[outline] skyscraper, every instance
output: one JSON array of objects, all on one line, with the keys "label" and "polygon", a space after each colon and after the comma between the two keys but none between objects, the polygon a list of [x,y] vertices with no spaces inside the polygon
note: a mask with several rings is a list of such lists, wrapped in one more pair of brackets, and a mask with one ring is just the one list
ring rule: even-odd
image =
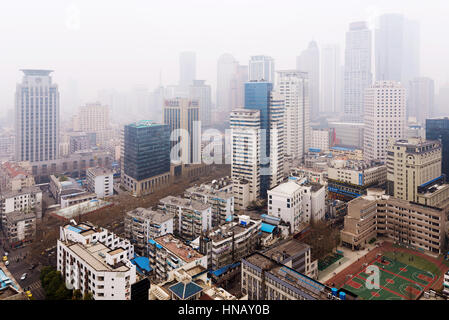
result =
[{"label": "skyscraper", "polygon": [[180,75],[179,81],[179,85],[185,88],[188,88],[188,86],[192,85],[194,79],[195,81],[196,77],[196,53],[194,52],[182,52],[179,57]]},{"label": "skyscraper", "polygon": [[409,86],[408,100],[407,117],[415,117],[418,123],[424,125],[426,120],[427,119],[435,115],[434,110],[434,99],[435,95],[434,86],[434,82],[432,79],[425,77],[414,78],[414,79],[410,81]]},{"label": "skyscraper", "polygon": [[344,79],[344,120],[354,122],[363,122],[364,90],[371,85],[372,81],[371,64],[371,31],[367,28],[367,23],[362,21],[350,23],[349,30],[346,34],[345,60]]},{"label": "skyscraper", "polygon": [[269,156],[270,166],[269,176],[270,176],[268,189],[273,188],[284,181],[284,168],[285,146],[284,118],[285,108],[285,104],[283,96],[277,91],[271,91],[269,111],[269,148],[270,152]]},{"label": "skyscraper", "polygon": [[189,88],[189,98],[199,101],[200,109],[200,118],[202,127],[210,126],[211,122],[211,110],[212,106],[211,95],[211,89],[210,85],[206,85],[204,80],[193,80],[193,81]]},{"label": "skyscraper", "polygon": [[[185,164],[200,163],[201,161],[201,133],[200,112],[200,107],[199,100],[195,99],[179,98],[175,98],[173,99],[166,99],[164,105],[164,123],[168,125],[170,130],[171,139],[178,139],[175,141],[171,140],[171,152],[177,153],[171,155],[171,160],[175,161],[179,160]],[[178,132],[175,130],[181,130]]]},{"label": "skyscraper", "polygon": [[270,125],[269,123],[270,117],[269,113],[270,109],[270,101],[273,85],[271,82],[261,81],[254,81],[245,83],[245,109],[256,110],[260,110],[260,127],[261,131],[260,152],[260,156],[259,161],[262,173],[260,180],[260,195],[262,198],[266,197],[266,193],[269,187],[270,176],[268,172],[270,164]]},{"label": "skyscraper", "polygon": [[[236,206],[240,209],[244,208],[243,203],[247,203],[256,200],[260,195],[260,158],[260,145],[261,141],[260,128],[261,124],[260,119],[260,111],[248,109],[235,109],[230,114],[230,121],[232,148],[231,153],[231,178],[239,185],[249,185],[248,196],[240,200],[236,199]],[[233,190],[235,194],[239,190]]]},{"label": "skyscraper", "polygon": [[141,121],[124,126],[122,146],[122,153],[123,157],[122,162],[122,185],[129,191],[138,196],[151,193],[163,186],[169,184],[170,162],[170,133],[168,125],[157,124],[151,121]]},{"label": "skyscraper", "polygon": [[237,72],[238,67],[238,63],[232,55],[228,54],[224,54],[220,56],[217,65],[217,81],[216,104],[216,111],[225,113],[225,114],[229,115],[229,112],[236,107],[234,104],[232,97],[232,82]]},{"label": "skyscraper", "polygon": [[285,152],[290,158],[303,159],[305,154],[308,150],[310,143],[310,117],[309,94],[309,89],[307,73],[295,70],[288,70],[284,71],[278,71],[277,83],[276,87],[283,99],[285,104],[284,115],[284,136]]},{"label": "skyscraper", "polygon": [[321,54],[321,69],[320,86],[321,84],[320,106],[319,111],[325,113],[337,113],[341,111],[342,94],[343,92],[342,83],[342,79],[340,49],[338,45],[327,45],[322,47]]},{"label": "skyscraper", "polygon": [[419,77],[420,61],[420,54],[419,56],[420,44],[419,26],[418,22],[409,20],[400,14],[385,14],[379,17],[379,27],[375,33],[375,51],[376,73],[376,80],[392,80],[400,82],[407,88],[411,79]]},{"label": "skyscraper", "polygon": [[376,81],[374,84],[365,90],[365,116],[364,121],[365,125],[364,136],[364,156],[367,161],[374,160],[378,160],[385,161],[387,156],[387,149],[390,139],[398,140],[405,137],[406,111],[406,89],[400,83],[393,81]]},{"label": "skyscraper", "polygon": [[255,56],[251,56],[248,66],[249,70],[248,79],[250,81],[265,81],[269,82],[274,83],[274,71],[275,73],[274,59],[271,57],[263,55],[259,55]]},{"label": "skyscraper", "polygon": [[439,140],[442,145],[442,173],[446,175],[446,182],[449,177],[449,117],[444,117],[446,118],[442,118],[428,119],[426,121],[426,139],[431,140]]},{"label": "skyscraper", "polygon": [[311,117],[314,118],[319,115],[320,103],[319,99],[320,97],[320,59],[318,46],[315,41],[311,41],[307,49],[303,51],[297,58],[297,70],[304,72],[307,72],[309,81],[310,91],[309,89],[310,103],[310,109]]},{"label": "skyscraper", "polygon": [[58,85],[53,83],[50,74],[53,70],[34,70],[26,69],[21,70],[24,74],[22,81],[16,88],[15,103],[16,157],[16,161],[28,161],[32,162],[52,160],[59,158],[59,94]]}]

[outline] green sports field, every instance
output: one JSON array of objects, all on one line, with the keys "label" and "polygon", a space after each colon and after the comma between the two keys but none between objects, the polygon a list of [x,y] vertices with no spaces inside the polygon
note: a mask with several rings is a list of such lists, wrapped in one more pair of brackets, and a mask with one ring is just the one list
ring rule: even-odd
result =
[{"label": "green sports field", "polygon": [[380,274],[379,281],[380,281],[379,288],[368,289],[366,285],[366,280],[371,275],[367,273],[367,266],[355,274],[348,278],[343,287],[343,288],[356,294],[361,298],[367,300],[415,300],[423,290],[427,289],[438,279],[438,275],[428,271],[421,270],[416,267],[385,256],[379,256],[368,265],[378,266]]}]

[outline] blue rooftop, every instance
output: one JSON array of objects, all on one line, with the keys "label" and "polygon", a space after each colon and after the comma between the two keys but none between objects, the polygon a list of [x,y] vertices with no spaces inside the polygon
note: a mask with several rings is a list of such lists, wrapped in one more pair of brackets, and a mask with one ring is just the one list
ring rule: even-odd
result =
[{"label": "blue rooftop", "polygon": [[237,263],[227,265],[219,269],[215,270],[211,272],[214,276],[218,277],[229,270],[230,269],[232,269],[240,265],[240,262],[235,262]]},{"label": "blue rooftop", "polygon": [[178,283],[170,287],[169,288],[170,291],[176,295],[179,299],[184,300],[188,299],[198,293],[202,291],[203,289],[202,287],[193,282],[190,282],[186,284],[179,282]]},{"label": "blue rooftop", "polygon": [[66,228],[77,233],[79,233],[83,230],[81,228],[75,227],[70,225]]},{"label": "blue rooftop", "polygon": [[332,150],[347,151],[354,151],[355,149],[356,148],[343,147],[336,146],[329,148]]},{"label": "blue rooftop", "polygon": [[139,271],[142,271],[151,272],[152,270],[149,263],[149,258],[145,257],[136,256],[135,258],[130,261],[135,265],[136,265],[137,269],[139,269]]},{"label": "blue rooftop", "polygon": [[276,226],[271,225],[263,222],[261,225],[261,231],[269,233],[272,233]]}]

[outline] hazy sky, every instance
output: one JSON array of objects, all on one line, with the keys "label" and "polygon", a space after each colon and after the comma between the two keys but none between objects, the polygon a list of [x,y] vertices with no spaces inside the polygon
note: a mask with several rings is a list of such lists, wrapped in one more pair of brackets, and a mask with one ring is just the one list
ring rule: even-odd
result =
[{"label": "hazy sky", "polygon": [[82,102],[96,99],[99,89],[114,88],[120,91],[126,91],[138,84],[145,84],[152,90],[159,82],[160,70],[164,85],[177,83],[179,74],[178,70],[179,52],[191,50],[197,52],[197,78],[206,80],[215,88],[217,58],[224,53],[231,53],[243,64],[247,64],[250,55],[265,54],[275,58],[276,69],[294,68],[296,56],[305,48],[310,40],[315,39],[320,46],[329,43],[338,43],[344,48],[344,36],[350,22],[358,20],[368,20],[371,24],[380,13],[402,13],[411,19],[419,20],[421,25],[421,75],[435,78],[437,86],[449,81],[449,1],[445,0],[284,0],[271,1],[229,0],[224,1],[206,0],[130,0],[124,1],[102,0],[69,1],[61,0],[17,0],[0,2],[0,112],[13,107],[15,85],[21,78],[20,68],[46,68],[56,70],[52,77],[59,85],[62,96],[70,79],[76,80]]}]

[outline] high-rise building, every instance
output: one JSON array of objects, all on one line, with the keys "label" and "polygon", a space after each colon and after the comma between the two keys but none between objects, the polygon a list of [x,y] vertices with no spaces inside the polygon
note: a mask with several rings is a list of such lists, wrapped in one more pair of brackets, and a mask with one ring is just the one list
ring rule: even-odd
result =
[{"label": "high-rise building", "polygon": [[442,118],[428,119],[426,121],[426,139],[433,140],[439,140],[442,145],[442,173],[446,175],[447,180],[449,177],[449,117],[444,117],[446,118]]},{"label": "high-rise building", "polygon": [[273,188],[284,180],[284,168],[285,146],[285,127],[284,123],[285,119],[285,104],[283,96],[277,91],[272,91],[270,96],[269,119],[269,148],[270,152],[269,156],[270,160],[270,168],[269,189]]},{"label": "high-rise building", "polygon": [[274,83],[274,75],[275,69],[274,64],[274,60],[272,57],[261,55],[256,56],[251,56],[248,66],[249,72],[248,77],[249,75],[248,81],[264,81]]},{"label": "high-rise building", "polygon": [[[217,81],[216,104],[216,111],[228,115],[231,110],[237,107],[234,104],[232,97],[232,83],[237,71],[239,63],[235,59],[232,55],[228,54],[222,54],[218,60],[217,67]],[[243,108],[243,105],[239,106]]]},{"label": "high-rise building", "polygon": [[356,122],[363,122],[364,90],[372,84],[371,61],[371,31],[367,28],[367,23],[362,21],[350,23],[349,30],[346,34],[345,60],[344,73],[344,117],[345,121]]},{"label": "high-rise building", "polygon": [[376,80],[393,80],[401,83],[407,87],[410,80],[419,76],[419,51],[420,47],[419,26],[417,22],[408,20],[402,14],[385,14],[379,17],[379,27],[375,33],[375,51],[376,73]]},{"label": "high-rise building", "polygon": [[210,126],[211,122],[211,110],[212,106],[211,95],[211,89],[210,85],[205,85],[205,80],[193,80],[193,82],[189,88],[189,95],[191,99],[199,100],[200,110],[200,118],[202,127]]},{"label": "high-rise building", "polygon": [[[259,160],[261,155],[261,134],[260,130],[261,124],[261,113],[259,110],[243,109],[234,109],[230,115],[230,121],[232,148],[231,157],[231,173],[232,179],[244,182],[238,184],[245,184],[249,185],[248,197],[243,197],[246,199],[241,199],[237,195],[235,198],[235,206],[237,210],[245,207],[240,201],[250,202],[255,200],[260,196],[261,181],[260,176],[261,165]],[[233,189],[234,194],[239,192],[236,187],[235,190]]]},{"label": "high-rise building", "polygon": [[319,102],[320,94],[320,62],[319,49],[317,44],[315,41],[311,41],[307,49],[303,51],[297,58],[297,70],[304,72],[307,72],[308,76],[310,89],[309,90],[310,112],[312,119],[319,115],[320,108],[320,100]]},{"label": "high-rise building", "polygon": [[21,84],[17,84],[15,100],[16,105],[15,110],[16,150],[16,155],[15,160],[35,162],[53,160],[59,158],[59,96],[58,85],[53,83],[50,74],[53,70],[34,70],[27,69],[21,70],[24,74]]},{"label": "high-rise building", "polygon": [[414,117],[418,123],[423,125],[428,118],[434,116],[434,99],[435,95],[434,86],[434,82],[432,79],[425,77],[421,77],[410,80],[409,87],[408,100],[407,117]]},{"label": "high-rise building", "polygon": [[340,49],[338,45],[327,45],[322,47],[321,52],[321,66],[320,87],[321,85],[320,94],[320,107],[319,109],[320,113],[337,113],[341,111],[342,97],[343,90],[342,85],[342,70],[340,53]]},{"label": "high-rise building", "polygon": [[442,85],[439,89],[438,95],[436,101],[436,106],[435,115],[438,116],[445,116],[443,117],[449,116],[449,107],[448,109],[449,101],[449,84]]},{"label": "high-rise building", "polygon": [[179,57],[180,75],[179,84],[180,86],[188,88],[188,86],[192,85],[194,79],[195,81],[196,77],[196,53],[194,52],[182,52]]},{"label": "high-rise building", "polygon": [[364,134],[364,156],[366,160],[377,160],[386,161],[386,152],[389,139],[400,139],[405,136],[406,120],[406,90],[400,83],[393,81],[377,81],[375,84],[365,90],[365,114],[364,121],[365,125]]},{"label": "high-rise building", "polygon": [[179,98],[175,98],[173,99],[166,99],[164,105],[164,123],[169,126],[172,155],[171,156],[171,161],[180,161],[186,164],[199,163],[201,162],[201,133],[200,110],[199,100],[195,99]]},{"label": "high-rise building", "polygon": [[169,126],[161,124],[157,124],[150,121],[142,121],[124,126],[122,149],[122,185],[129,191],[138,196],[151,193],[163,186],[169,184],[170,160],[170,135]]},{"label": "high-rise building", "polygon": [[104,130],[110,129],[109,111],[109,107],[100,103],[99,101],[95,103],[89,103],[79,108],[77,123],[78,127],[74,126],[74,131],[91,132],[98,132]]},{"label": "high-rise building", "polygon": [[400,139],[388,145],[386,166],[387,164],[387,185],[388,193],[396,198],[414,202],[418,202],[418,197],[419,187],[423,186],[427,183],[439,178],[441,179],[441,167],[442,151],[441,144],[435,140],[424,140],[420,138],[411,138],[407,139]]},{"label": "high-rise building", "polygon": [[310,118],[309,95],[309,88],[307,74],[296,70],[287,70],[285,71],[278,71],[277,86],[279,93],[282,97],[285,103],[284,120],[284,134],[285,154],[292,158],[303,159],[304,155],[308,150],[310,143]]}]

